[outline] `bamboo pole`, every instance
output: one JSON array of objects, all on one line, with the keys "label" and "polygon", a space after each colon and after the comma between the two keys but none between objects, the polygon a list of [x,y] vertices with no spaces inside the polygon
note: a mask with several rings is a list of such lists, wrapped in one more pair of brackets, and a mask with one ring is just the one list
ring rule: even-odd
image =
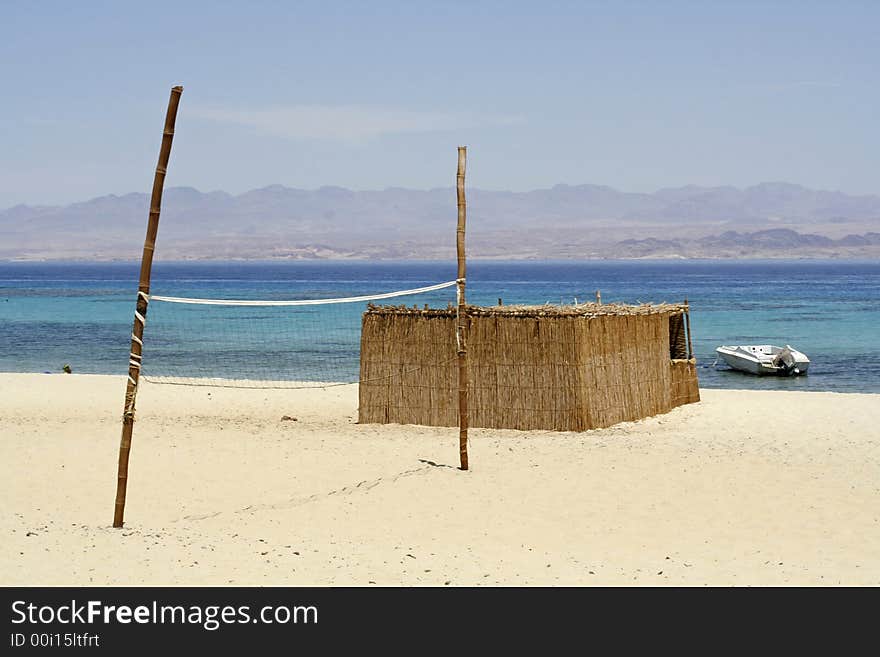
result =
[{"label": "bamboo pole", "polygon": [[687,298],[684,299],[685,311],[685,320],[687,340],[688,354],[688,358],[689,360],[693,358],[693,353],[691,333],[690,323],[689,316],[689,306]]},{"label": "bamboo pole", "polygon": [[165,177],[172,144],[178,106],[183,86],[174,86],[171,91],[165,121],[162,141],[152,191],[148,224],[143,250],[135,315],[133,326],[128,377],[125,396],[122,432],[119,451],[117,485],[113,526],[120,529],[123,525],[127,486],[129,460],[133,428],[136,397],[142,357],[143,333],[147,312],[153,254],[158,227]]},{"label": "bamboo pole", "polygon": [[466,338],[466,308],[465,285],[466,272],[465,245],[466,209],[465,188],[466,147],[458,147],[457,186],[457,207],[458,211],[457,226],[457,258],[458,266],[457,281],[458,303],[456,317],[456,331],[459,377],[459,434],[460,466],[461,470],[468,470],[468,454],[467,449],[468,427],[468,388]]}]

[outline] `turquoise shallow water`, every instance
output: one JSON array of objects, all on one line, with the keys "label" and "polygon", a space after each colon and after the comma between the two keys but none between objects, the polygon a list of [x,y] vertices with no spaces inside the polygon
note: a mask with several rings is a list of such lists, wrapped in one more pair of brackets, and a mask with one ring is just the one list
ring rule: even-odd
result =
[{"label": "turquoise shallow water", "polygon": [[[845,261],[722,261],[476,262],[468,264],[468,301],[479,304],[539,303],[592,299],[597,288],[606,302],[690,301],[694,344],[702,387],[880,392],[880,263]],[[0,263],[0,372],[57,372],[68,362],[76,372],[121,374],[125,371],[138,268],[136,264],[62,264]],[[357,375],[358,317],[362,307],[312,307],[301,323],[281,321],[278,310],[261,308],[230,314],[229,309],[170,309],[152,304],[146,336],[146,360],[167,374],[201,374],[208,352],[229,372],[244,371],[260,352],[267,368],[282,360],[299,373],[318,380]],[[155,263],[152,292],[172,296],[277,299],[343,297],[417,287],[455,278],[455,264],[450,262],[384,262],[378,263],[317,261],[280,263]],[[810,375],[791,379],[751,377],[715,364],[714,348],[719,344],[789,343],[811,356]],[[447,290],[401,301],[446,305],[455,295]]]}]

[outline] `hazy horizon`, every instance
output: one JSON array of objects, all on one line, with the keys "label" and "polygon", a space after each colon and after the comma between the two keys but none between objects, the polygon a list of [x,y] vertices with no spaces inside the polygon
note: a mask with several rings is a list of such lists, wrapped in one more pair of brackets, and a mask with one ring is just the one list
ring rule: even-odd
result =
[{"label": "hazy horizon", "polygon": [[[506,194],[526,194],[564,188],[582,188],[587,187],[610,190],[624,194],[641,194],[651,196],[670,191],[697,189],[708,191],[726,189],[741,192],[769,186],[782,186],[798,188],[810,192],[841,194],[852,197],[880,197],[880,193],[852,193],[845,190],[825,188],[812,188],[795,182],[780,180],[772,181],[768,180],[742,186],[721,184],[713,186],[690,184],[682,184],[644,190],[624,189],[600,183],[585,182],[579,183],[558,183],[543,187],[524,189],[477,187],[467,186],[470,191]],[[271,183],[235,192],[222,189],[199,188],[191,185],[168,185],[164,188],[166,193],[170,190],[192,190],[202,195],[221,194],[236,197],[255,192],[277,188],[314,193],[326,190],[338,189],[355,193],[380,193],[394,191],[425,193],[454,190],[454,181],[448,185],[429,188],[406,187],[391,185],[380,188],[357,188],[331,184],[327,184],[314,187],[302,187],[281,183]],[[139,195],[147,195],[151,192],[149,188],[122,192],[111,192],[55,204],[45,203],[21,203],[6,207],[0,206],[0,212],[4,212],[20,206],[31,207],[45,207],[73,205],[111,197],[120,198],[134,194]]]}]

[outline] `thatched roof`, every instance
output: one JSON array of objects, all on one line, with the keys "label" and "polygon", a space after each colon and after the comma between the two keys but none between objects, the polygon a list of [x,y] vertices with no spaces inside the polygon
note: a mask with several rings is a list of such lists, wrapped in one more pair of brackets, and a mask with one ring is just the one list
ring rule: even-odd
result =
[{"label": "thatched roof", "polygon": [[[493,306],[467,306],[467,315],[472,317],[476,316],[521,317],[582,317],[675,314],[686,312],[688,308],[686,304],[648,303],[636,305],[614,304],[585,303],[568,305],[515,305]],[[369,304],[367,312],[375,314],[411,314],[426,317],[455,317],[456,307],[437,308],[379,305]]]}]

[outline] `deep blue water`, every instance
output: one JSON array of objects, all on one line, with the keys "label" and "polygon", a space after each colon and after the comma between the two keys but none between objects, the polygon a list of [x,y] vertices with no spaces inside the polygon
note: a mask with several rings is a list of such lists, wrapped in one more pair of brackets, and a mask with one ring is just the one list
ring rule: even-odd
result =
[{"label": "deep blue water", "polygon": [[[571,303],[574,299],[589,300],[599,288],[604,302],[690,301],[694,344],[702,387],[880,392],[880,263],[848,261],[687,261],[487,262],[468,263],[468,302],[479,304],[512,303]],[[125,372],[138,272],[138,264],[65,264],[0,263],[0,372],[57,372],[68,362],[75,372],[120,374]],[[163,373],[199,375],[210,352],[228,373],[243,371],[258,347],[270,369],[279,363],[320,380],[340,371],[357,372],[357,319],[362,307],[319,306],[303,310],[304,323],[286,322],[278,309],[250,308],[243,313],[215,307],[174,307],[152,303],[145,338],[145,362],[164,367]],[[339,262],[317,261],[280,263],[156,263],[153,272],[153,294],[190,297],[280,299],[341,297],[423,286],[456,278],[454,262]],[[715,366],[714,348],[720,344],[792,344],[812,359],[810,375],[796,378],[754,377]],[[426,297],[404,298],[401,302],[440,305],[454,300],[454,291],[445,290]]]}]

